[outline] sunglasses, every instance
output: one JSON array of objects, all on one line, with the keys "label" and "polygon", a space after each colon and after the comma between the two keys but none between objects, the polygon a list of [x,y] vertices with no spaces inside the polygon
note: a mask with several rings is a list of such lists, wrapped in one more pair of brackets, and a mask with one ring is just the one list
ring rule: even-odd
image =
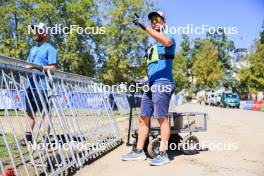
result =
[{"label": "sunglasses", "polygon": [[151,19],[151,23],[160,23],[162,20],[163,19],[159,16],[153,16]]}]

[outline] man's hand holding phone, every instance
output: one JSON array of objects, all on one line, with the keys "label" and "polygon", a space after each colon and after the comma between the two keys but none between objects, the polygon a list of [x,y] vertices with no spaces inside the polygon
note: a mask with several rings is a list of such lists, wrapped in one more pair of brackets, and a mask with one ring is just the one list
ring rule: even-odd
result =
[{"label": "man's hand holding phone", "polygon": [[144,21],[141,19],[140,18],[136,13],[134,13],[135,19],[134,17],[133,23],[141,28],[141,29],[146,30],[146,26],[144,25]]}]

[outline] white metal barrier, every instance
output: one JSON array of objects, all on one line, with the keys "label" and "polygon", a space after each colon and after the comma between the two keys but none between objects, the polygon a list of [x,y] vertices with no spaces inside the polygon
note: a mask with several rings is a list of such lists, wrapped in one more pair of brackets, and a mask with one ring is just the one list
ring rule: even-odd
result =
[{"label": "white metal barrier", "polygon": [[121,116],[122,115],[129,114],[130,109],[129,105],[130,107],[128,100],[128,95],[125,93],[112,93],[114,98],[114,102],[116,103],[118,110]]},{"label": "white metal barrier", "polygon": [[[60,72],[50,73],[27,69],[23,67],[26,63],[16,59],[3,56],[0,55],[0,104],[2,116],[0,116],[0,175],[57,175],[63,173],[68,173],[75,169],[80,167],[90,159],[100,155],[122,143],[120,130],[116,122],[108,100],[105,97],[98,83],[91,79],[83,76]],[[32,135],[32,141],[28,141],[25,135],[25,127],[29,122],[31,118],[28,112],[31,112],[35,123],[35,128],[29,128]],[[26,146],[21,145],[21,138],[26,142]]]}]

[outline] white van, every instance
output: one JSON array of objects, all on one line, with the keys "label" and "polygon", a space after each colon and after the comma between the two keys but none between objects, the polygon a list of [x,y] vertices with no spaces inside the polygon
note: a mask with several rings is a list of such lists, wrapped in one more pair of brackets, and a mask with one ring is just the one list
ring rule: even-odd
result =
[{"label": "white van", "polygon": [[209,106],[214,105],[216,105],[216,93],[213,91],[209,91],[211,92],[207,92],[207,96],[205,97],[207,97],[205,103],[207,105],[211,105]]},{"label": "white van", "polygon": [[216,106],[220,106],[222,94],[222,92],[217,92],[216,95]]}]

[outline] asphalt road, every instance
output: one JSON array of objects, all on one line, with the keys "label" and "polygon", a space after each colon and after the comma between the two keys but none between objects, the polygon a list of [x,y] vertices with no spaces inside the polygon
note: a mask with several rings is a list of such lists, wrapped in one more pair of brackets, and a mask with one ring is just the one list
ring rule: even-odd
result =
[{"label": "asphalt road", "polygon": [[[128,147],[124,144],[109,153],[103,157],[79,170],[75,175],[86,176],[137,176],[141,175],[146,176],[199,176],[264,176],[264,112],[258,112],[235,109],[225,109],[195,104],[186,104],[177,107],[177,111],[185,111],[206,112],[209,114],[208,131],[201,133],[193,133],[199,138],[200,142],[209,146],[210,150],[201,152],[195,155],[184,155],[180,152],[171,152],[170,155],[171,162],[164,166],[149,166],[147,161],[137,161],[125,162],[121,161],[121,156],[131,150],[131,147]],[[128,120],[120,122],[119,123],[125,139],[128,125]]]}]

